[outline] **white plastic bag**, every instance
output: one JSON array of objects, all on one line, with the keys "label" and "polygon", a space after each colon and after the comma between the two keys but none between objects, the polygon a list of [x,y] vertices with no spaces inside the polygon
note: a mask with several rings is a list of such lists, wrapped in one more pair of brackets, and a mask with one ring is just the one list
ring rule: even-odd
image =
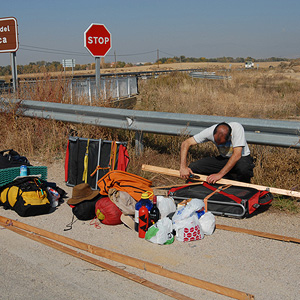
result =
[{"label": "white plastic bag", "polygon": [[199,221],[205,235],[210,235],[214,232],[215,226],[215,216],[210,212],[206,212],[205,214],[200,217]]},{"label": "white plastic bag", "polygon": [[158,220],[158,222],[151,226],[147,231],[145,237],[145,239],[153,243],[162,244],[169,244],[173,243],[174,239],[174,237],[172,233],[173,229],[172,222],[168,217],[164,217],[163,219]]},{"label": "white plastic bag", "polygon": [[192,216],[182,220],[178,221],[174,224],[173,225],[173,229],[175,229],[176,233],[176,237],[178,241],[182,241],[184,242],[191,241],[200,240],[204,238],[204,234],[202,229],[198,218],[195,212]]},{"label": "white plastic bag", "polygon": [[197,211],[204,209],[205,205],[203,200],[195,198],[194,198],[187,202],[186,206],[178,208],[172,218],[173,224],[174,224],[179,221],[186,219],[190,217]]},{"label": "white plastic bag", "polygon": [[161,218],[161,219],[176,211],[176,205],[173,198],[169,197],[157,196],[157,206],[159,210]]}]

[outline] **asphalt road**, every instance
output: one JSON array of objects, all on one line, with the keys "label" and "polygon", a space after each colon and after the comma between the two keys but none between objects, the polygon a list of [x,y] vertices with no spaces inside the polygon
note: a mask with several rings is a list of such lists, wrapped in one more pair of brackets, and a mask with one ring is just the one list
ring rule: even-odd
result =
[{"label": "asphalt road", "polygon": [[[123,225],[109,226],[101,224],[101,228],[96,228],[87,221],[75,221],[72,230],[63,231],[72,218],[72,211],[64,202],[53,213],[42,216],[22,218],[14,212],[0,208],[0,215],[78,240],[133,257],[154,263],[172,271],[195,277],[199,279],[254,295],[255,299],[266,300],[299,299],[300,283],[299,277],[300,263],[300,244],[272,240],[240,233],[219,230],[199,241],[186,243],[177,241],[170,245],[156,245],[139,238],[137,234]],[[19,235],[4,228],[0,228],[0,300],[81,299],[122,299],[126,300],[145,299],[172,299],[172,298],[101,268]],[[220,217],[216,218],[217,224],[223,224],[272,233],[300,238],[300,216],[266,211],[251,218],[242,220]],[[97,257],[101,260],[194,299],[230,299],[229,297],[166,278],[113,261]],[[59,164],[48,168],[48,181],[54,181],[71,195],[72,189],[63,184],[63,166]]]}]

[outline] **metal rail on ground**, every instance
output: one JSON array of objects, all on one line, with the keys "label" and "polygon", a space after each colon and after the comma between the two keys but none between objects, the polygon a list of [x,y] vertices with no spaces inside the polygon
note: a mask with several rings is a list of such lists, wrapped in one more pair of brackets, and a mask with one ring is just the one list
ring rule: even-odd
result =
[{"label": "metal rail on ground", "polygon": [[217,75],[216,76],[215,72],[192,72],[188,75],[193,78],[211,79],[228,80],[232,79],[232,77],[231,76]]}]

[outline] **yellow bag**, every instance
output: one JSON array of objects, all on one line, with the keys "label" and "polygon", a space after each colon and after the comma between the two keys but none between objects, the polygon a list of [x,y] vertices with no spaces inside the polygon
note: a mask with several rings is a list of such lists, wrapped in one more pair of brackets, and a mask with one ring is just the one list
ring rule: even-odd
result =
[{"label": "yellow bag", "polygon": [[44,214],[49,212],[51,206],[49,201],[46,186],[38,178],[34,177],[26,177],[17,179],[1,188],[0,193],[0,204],[3,205],[4,209],[11,209],[17,212],[17,214],[23,217]]}]

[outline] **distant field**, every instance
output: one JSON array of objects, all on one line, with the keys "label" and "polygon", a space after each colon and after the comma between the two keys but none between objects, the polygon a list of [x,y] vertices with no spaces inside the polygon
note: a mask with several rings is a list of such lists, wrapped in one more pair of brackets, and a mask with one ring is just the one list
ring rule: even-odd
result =
[{"label": "distant field", "polygon": [[[244,63],[224,63],[202,62],[196,63],[180,63],[164,64],[156,65],[140,66],[136,66],[125,68],[118,68],[115,70],[114,68],[104,69],[99,70],[102,73],[113,73],[116,71],[117,73],[130,72],[152,71],[163,70],[168,70],[191,69],[202,69],[210,71],[217,71],[223,69],[244,69]],[[268,68],[271,66],[275,68],[281,63],[279,62],[261,62],[259,63],[255,63],[255,68],[264,69]],[[74,71],[74,75],[87,74],[95,74],[95,70],[82,70],[78,71]],[[18,75],[19,78],[27,77],[32,77],[43,76],[43,74],[40,73],[36,74],[26,74]],[[54,72],[50,74],[54,76],[62,74],[61,72]],[[72,71],[66,71],[66,75],[72,75]]]}]

